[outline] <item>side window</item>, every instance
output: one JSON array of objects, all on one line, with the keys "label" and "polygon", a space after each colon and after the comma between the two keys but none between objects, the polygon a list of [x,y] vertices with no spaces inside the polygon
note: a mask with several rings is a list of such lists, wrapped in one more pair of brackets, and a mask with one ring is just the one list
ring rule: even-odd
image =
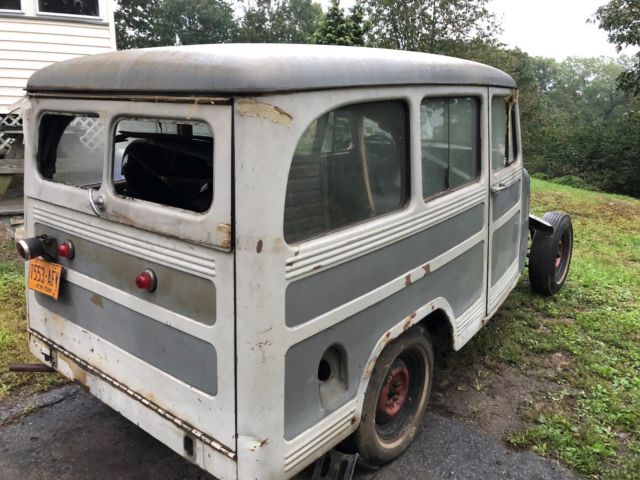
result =
[{"label": "side window", "polygon": [[41,176],[52,181],[85,188],[91,187],[96,188],[101,185],[105,150],[105,143],[104,139],[105,127],[104,122],[95,114],[51,114],[42,115],[39,130],[39,144],[37,157],[38,169]]},{"label": "side window", "polygon": [[195,212],[205,212],[212,205],[213,191],[213,136],[208,125],[201,122],[178,121],[159,119],[124,119],[117,122],[114,140],[113,181],[116,194],[124,197],[138,199]]},{"label": "side window", "polygon": [[511,164],[515,159],[513,128],[514,121],[513,114],[513,103],[510,96],[508,97],[493,97],[491,104],[491,138],[492,142],[491,151],[491,160],[492,170],[497,170]]},{"label": "side window", "polygon": [[287,186],[284,219],[284,238],[289,244],[314,237],[401,209],[408,199],[408,180],[409,162],[407,106],[400,100],[350,105],[330,112],[312,122],[298,142],[291,165]]},{"label": "side window", "polygon": [[455,97],[451,98],[428,98],[423,100],[421,107],[422,180],[423,188],[423,195],[425,199],[476,181],[481,175],[480,158],[479,104],[479,99],[474,97]]}]

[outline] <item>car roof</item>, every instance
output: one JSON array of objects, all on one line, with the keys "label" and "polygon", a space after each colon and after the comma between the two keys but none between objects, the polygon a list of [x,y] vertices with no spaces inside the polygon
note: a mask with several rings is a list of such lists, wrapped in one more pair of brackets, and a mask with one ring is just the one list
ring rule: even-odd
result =
[{"label": "car roof", "polygon": [[456,58],[424,53],[357,47],[313,45],[275,44],[210,44],[120,51],[80,57],[48,66],[34,73],[28,82],[27,92],[81,92],[195,94],[261,94],[356,87],[440,84],[497,86],[515,88],[516,84],[509,75],[495,68],[479,63]]}]

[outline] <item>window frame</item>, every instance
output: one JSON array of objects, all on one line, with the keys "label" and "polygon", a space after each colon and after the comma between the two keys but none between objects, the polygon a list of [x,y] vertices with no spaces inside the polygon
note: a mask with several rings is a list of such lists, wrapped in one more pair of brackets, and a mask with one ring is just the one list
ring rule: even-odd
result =
[{"label": "window frame", "polygon": [[216,139],[213,128],[207,120],[196,117],[192,117],[188,119],[165,116],[155,116],[157,117],[134,115],[115,115],[110,120],[110,125],[105,128],[106,142],[107,140],[106,150],[108,156],[106,174],[108,179],[107,186],[112,194],[116,197],[124,201],[129,201],[133,200],[145,203],[200,216],[208,215],[214,209],[215,193],[214,189],[211,202],[206,210],[200,212],[193,210],[188,210],[135,197],[129,197],[121,195],[115,190],[114,173],[116,149],[115,148],[115,137],[119,123],[124,120],[142,120],[165,121],[175,123],[182,123],[194,125],[198,123],[202,123],[206,125],[210,133],[213,140],[212,147],[212,165],[211,176],[212,188],[215,188],[216,165],[215,156],[215,143]]},{"label": "window frame", "polygon": [[423,185],[424,178],[422,150],[422,120],[420,115],[420,121],[418,127],[418,141],[420,145],[419,155],[420,159],[420,176],[419,181],[421,188],[420,192],[424,203],[428,203],[434,200],[441,198],[465,188],[483,181],[485,169],[483,159],[483,153],[484,143],[482,123],[483,108],[485,100],[485,94],[478,92],[473,93],[461,91],[460,93],[443,93],[441,94],[437,93],[425,95],[420,99],[418,106],[419,113],[421,113],[421,108],[425,100],[472,98],[476,100],[477,112],[476,126],[477,140],[477,156],[478,174],[476,178],[464,184],[435,193],[428,196],[424,196]]},{"label": "window frame", "polygon": [[[285,201],[282,212],[282,237],[285,243],[291,247],[323,239],[334,234],[363,226],[387,217],[400,214],[407,211],[413,203],[414,181],[413,154],[412,97],[405,95],[395,95],[354,99],[350,101],[344,101],[325,110],[313,117],[308,122],[296,140],[294,150],[289,163],[284,191]],[[353,106],[367,104],[379,104],[388,102],[396,102],[403,105],[405,122],[405,136],[404,183],[402,187],[405,191],[402,205],[397,209],[367,218],[319,233],[309,237],[291,241],[286,240],[285,226],[286,196],[289,185],[289,177],[293,164],[293,160],[298,144],[313,123],[328,115],[339,110]]]},{"label": "window frame", "polygon": [[[489,98],[489,155],[489,166],[492,174],[512,166],[518,163],[521,157],[521,150],[519,124],[519,107],[517,96],[514,100],[514,94],[512,90],[510,94],[493,92]],[[493,164],[493,101],[497,98],[508,98],[512,100],[506,104],[510,106],[510,111],[506,117],[510,117],[506,134],[511,143],[508,146],[508,152],[512,154],[510,159],[507,155],[507,161],[502,165],[494,169]]]},{"label": "window frame", "polygon": [[40,8],[40,0],[32,0],[34,3],[34,9],[36,16],[43,17],[50,17],[72,19],[95,20],[104,20],[106,7],[105,0],[96,0],[98,9],[98,13],[96,16],[65,13],[62,13],[43,11]]}]

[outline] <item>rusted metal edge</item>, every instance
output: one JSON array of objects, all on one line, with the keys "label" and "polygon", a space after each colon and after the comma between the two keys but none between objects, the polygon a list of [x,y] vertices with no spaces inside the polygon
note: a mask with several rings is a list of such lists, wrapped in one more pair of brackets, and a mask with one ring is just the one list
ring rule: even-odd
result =
[{"label": "rusted metal edge", "polygon": [[84,93],[50,92],[28,92],[27,97],[46,98],[84,99],[97,100],[117,100],[124,101],[181,103],[194,104],[230,104],[232,100],[228,97],[179,96],[165,95],[137,95],[133,94],[129,95],[125,94],[96,94],[88,92]]},{"label": "rusted metal edge", "polygon": [[53,349],[74,361],[78,366],[92,374],[96,375],[113,386],[141,403],[194,437],[233,460],[236,460],[236,453],[226,447],[216,440],[210,437],[184,421],[173,415],[154,403],[148,400],[122,383],[118,381],[94,367],[59,345],[52,341],[33,329],[29,328],[28,332]]}]

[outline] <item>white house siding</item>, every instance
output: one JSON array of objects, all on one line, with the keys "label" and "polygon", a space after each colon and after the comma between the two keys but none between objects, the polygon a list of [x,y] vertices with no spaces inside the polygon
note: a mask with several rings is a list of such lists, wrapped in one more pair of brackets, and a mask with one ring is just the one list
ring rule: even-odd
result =
[{"label": "white house siding", "polygon": [[[0,114],[8,113],[9,107],[23,96],[27,81],[33,72],[52,63],[80,56],[106,52],[115,49],[115,34],[112,9],[108,8],[106,14],[109,23],[69,21],[32,16],[0,16]],[[105,2],[109,7],[112,2]]]}]

